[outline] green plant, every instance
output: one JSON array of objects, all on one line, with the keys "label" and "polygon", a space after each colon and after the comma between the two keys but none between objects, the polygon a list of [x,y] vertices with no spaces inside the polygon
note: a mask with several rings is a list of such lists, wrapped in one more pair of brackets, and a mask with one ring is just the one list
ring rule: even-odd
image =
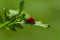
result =
[{"label": "green plant", "polygon": [[2,17],[1,18],[0,16],[1,20],[0,28],[4,28],[8,30],[10,30],[10,29],[14,31],[16,31],[15,27],[22,28],[24,27],[21,25],[26,24],[30,24],[35,26],[39,26],[45,28],[47,28],[51,26],[48,24],[44,24],[40,21],[35,21],[34,18],[33,18],[28,15],[29,14],[23,11],[24,4],[24,0],[21,0],[20,3],[20,9],[18,10],[12,10],[12,9],[7,12],[5,8],[3,8],[4,12],[4,14],[3,14],[5,18],[3,20]]},{"label": "green plant", "polygon": [[[15,24],[17,23],[15,22],[19,22],[21,20],[22,22],[22,19],[20,19],[21,16],[20,15],[23,10],[24,2],[24,0],[21,0],[20,3],[20,7],[18,15],[16,15],[12,14],[15,15],[11,17],[10,15],[11,19],[10,17],[8,20],[8,15],[9,17],[10,13],[8,13],[9,15],[8,14],[7,16],[7,12],[5,8],[3,8],[4,12],[4,14],[3,14],[5,18],[3,21],[1,17],[0,16],[1,21],[2,21],[0,25],[0,28],[4,27],[5,28],[9,30],[9,27],[11,29],[11,26],[13,29],[12,30],[15,31],[16,31],[14,28],[16,27],[13,28],[12,24],[13,25],[15,25],[13,24],[18,25],[22,26],[19,24]],[[19,20],[19,21],[18,21],[18,20]]]}]

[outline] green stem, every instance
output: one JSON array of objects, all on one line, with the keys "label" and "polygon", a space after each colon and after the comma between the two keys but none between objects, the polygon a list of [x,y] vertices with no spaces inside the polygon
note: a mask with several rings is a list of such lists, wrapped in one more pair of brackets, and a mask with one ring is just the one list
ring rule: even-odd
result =
[{"label": "green stem", "polygon": [[7,25],[15,19],[16,18],[14,18],[10,20],[5,22],[5,23],[2,24],[1,23],[0,28],[5,26],[6,25]]},{"label": "green stem", "polygon": [[10,26],[16,23],[16,20],[14,21],[7,26]]}]

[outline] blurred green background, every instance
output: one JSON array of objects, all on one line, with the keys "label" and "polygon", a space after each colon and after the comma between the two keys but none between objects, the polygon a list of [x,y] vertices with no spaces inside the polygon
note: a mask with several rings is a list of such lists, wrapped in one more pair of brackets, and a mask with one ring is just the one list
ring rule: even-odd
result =
[{"label": "blurred green background", "polygon": [[[44,29],[40,27],[33,26],[29,25],[24,25],[24,28],[22,29],[16,28],[18,32],[11,31],[3,30],[5,29],[0,29],[0,40],[60,40],[60,24],[59,26],[60,22],[60,0],[23,0],[25,1],[24,10],[24,11],[28,11],[26,12],[30,13],[30,15],[36,19],[36,20],[41,21],[44,23],[47,23],[51,25],[52,26],[48,29]],[[6,8],[7,10],[10,9],[19,9],[19,4],[20,0],[0,0],[0,16],[4,16],[2,15],[3,13],[3,8]],[[4,17],[3,18],[4,20]]]}]

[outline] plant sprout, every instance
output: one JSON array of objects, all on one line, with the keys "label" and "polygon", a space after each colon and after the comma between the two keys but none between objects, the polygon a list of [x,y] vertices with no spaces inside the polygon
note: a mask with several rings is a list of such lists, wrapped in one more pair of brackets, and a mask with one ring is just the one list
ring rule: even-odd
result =
[{"label": "plant sprout", "polygon": [[[29,15],[30,14],[24,11],[23,10],[24,4],[24,0],[21,0],[20,3],[19,7],[20,6],[19,10],[17,10],[9,9],[8,13],[5,8],[3,8],[5,19],[3,23],[1,21],[0,28],[4,28],[3,27],[8,30],[11,30],[16,31],[15,27],[22,28],[23,28],[24,23],[25,24],[28,24],[36,26],[41,26],[39,27],[47,28],[51,26],[48,24],[44,24],[40,21],[35,21],[35,19]],[[2,19],[1,16],[0,18]]]}]

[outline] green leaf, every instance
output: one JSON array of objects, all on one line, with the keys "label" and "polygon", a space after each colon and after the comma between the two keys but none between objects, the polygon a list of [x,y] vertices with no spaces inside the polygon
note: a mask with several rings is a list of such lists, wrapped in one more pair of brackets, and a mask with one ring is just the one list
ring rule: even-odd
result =
[{"label": "green leaf", "polygon": [[20,15],[23,9],[24,5],[24,0],[21,0],[20,3],[20,8],[18,16],[19,15]]}]

